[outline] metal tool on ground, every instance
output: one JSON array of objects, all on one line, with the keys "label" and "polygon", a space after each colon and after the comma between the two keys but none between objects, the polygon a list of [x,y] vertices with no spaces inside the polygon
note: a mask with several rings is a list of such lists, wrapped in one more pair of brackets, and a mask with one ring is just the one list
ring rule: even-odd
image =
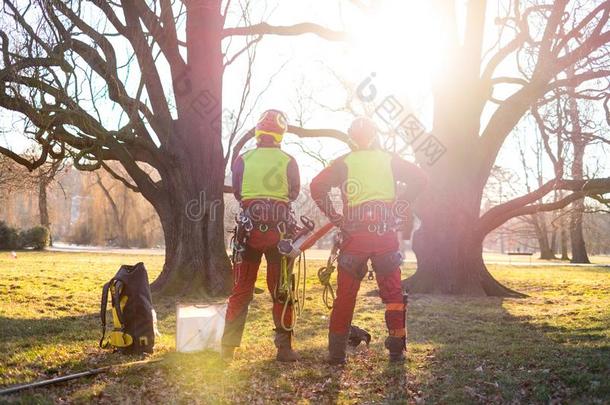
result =
[{"label": "metal tool on ground", "polygon": [[36,388],[59,383],[68,381],[80,378],[104,373],[116,367],[123,367],[143,365],[161,362],[164,359],[154,359],[152,360],[147,360],[111,365],[63,376],[57,377],[51,379],[38,381],[36,382],[18,385],[10,387],[0,390],[0,395],[6,395],[13,394],[26,389]]}]

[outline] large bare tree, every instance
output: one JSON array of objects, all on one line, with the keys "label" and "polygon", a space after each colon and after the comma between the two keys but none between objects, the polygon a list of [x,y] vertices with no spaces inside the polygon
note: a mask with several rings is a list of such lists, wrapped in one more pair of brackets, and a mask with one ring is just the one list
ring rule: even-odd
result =
[{"label": "large bare tree", "polygon": [[[437,79],[434,92],[434,111],[433,132],[448,149],[444,157],[428,169],[430,186],[421,200],[420,213],[424,225],[414,236],[414,247],[418,260],[418,271],[406,282],[411,291],[503,296],[515,293],[498,283],[486,269],[482,256],[482,241],[488,233],[511,218],[560,208],[589,194],[598,194],[610,191],[610,179],[565,180],[560,170],[557,177],[526,194],[480,213],[482,192],[502,146],[517,124],[532,106],[546,102],[557,93],[586,83],[592,93],[606,90],[604,83],[610,72],[610,57],[608,53],[610,1],[504,1],[506,13],[495,18],[501,28],[493,52],[483,52],[488,13],[486,0],[469,0],[466,6],[465,26],[461,42],[455,9],[444,2],[437,2],[446,16],[448,51],[445,65],[453,69]],[[538,203],[541,198],[555,190],[565,190],[566,194],[561,200],[551,203]],[[486,123],[482,118],[484,109],[489,108],[491,102],[497,104]],[[575,73],[566,79],[567,69],[573,69]],[[503,88],[503,97],[497,96],[498,88]],[[515,73],[506,77],[507,70]],[[505,68],[512,63],[514,69]]]},{"label": "large bare tree", "polygon": [[[166,242],[166,260],[164,269],[152,288],[166,294],[181,294],[199,291],[215,294],[226,291],[229,263],[225,252],[223,218],[223,185],[229,154],[224,152],[222,142],[223,74],[228,66],[266,35],[291,36],[312,33],[328,40],[343,40],[343,34],[312,23],[304,23],[288,26],[275,26],[265,23],[249,24],[247,18],[241,18],[241,26],[224,27],[231,6],[247,15],[243,2],[212,0],[123,0],[119,1],[93,0],[3,0],[0,33],[2,52],[0,75],[0,107],[20,113],[26,118],[33,137],[41,146],[41,157],[33,161],[23,158],[7,148],[0,148],[0,152],[33,170],[51,155],[56,158],[71,155],[75,166],[82,170],[106,169],[130,188],[138,191],[153,205],[161,220]],[[107,161],[118,161],[129,176],[125,177],[112,170]],[[228,54],[226,45],[233,42],[244,45]],[[145,166],[153,167],[158,175],[152,176]]]}]

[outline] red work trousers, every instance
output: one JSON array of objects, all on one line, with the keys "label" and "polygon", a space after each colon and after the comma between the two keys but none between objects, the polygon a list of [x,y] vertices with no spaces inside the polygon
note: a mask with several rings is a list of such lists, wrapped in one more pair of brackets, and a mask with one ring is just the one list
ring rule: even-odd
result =
[{"label": "red work trousers", "polygon": [[[255,284],[263,253],[267,262],[267,285],[273,300],[273,307],[272,312],[276,330],[280,330],[281,326],[282,313],[284,309],[284,303],[277,299],[276,292],[280,280],[281,262],[282,257],[277,249],[280,236],[278,231],[272,228],[263,233],[255,227],[248,240],[246,248],[242,255],[242,261],[235,264],[233,269],[234,285],[228,304],[225,323],[225,328],[222,341],[222,345],[236,347],[240,345],[245,325],[249,304],[253,298]],[[292,307],[289,303],[284,315],[284,325],[292,325]]]},{"label": "red work trousers", "polygon": [[374,271],[382,301],[385,305],[385,320],[390,336],[401,337],[406,336],[405,321],[405,306],[403,302],[403,292],[401,284],[399,242],[395,232],[390,232],[380,235],[366,231],[361,231],[348,235],[341,247],[338,262],[338,271],[337,292],[330,319],[330,332],[339,335],[344,335],[348,333],[352,320],[357,297],[361,282],[367,271],[367,264],[370,259]]}]

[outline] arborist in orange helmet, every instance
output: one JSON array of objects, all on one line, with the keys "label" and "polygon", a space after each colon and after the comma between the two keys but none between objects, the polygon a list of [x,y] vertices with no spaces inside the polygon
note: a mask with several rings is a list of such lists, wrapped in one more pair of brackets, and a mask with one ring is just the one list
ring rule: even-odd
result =
[{"label": "arborist in orange helmet", "polygon": [[[424,172],[416,165],[404,160],[397,155],[381,150],[375,124],[370,119],[362,117],[354,120],[348,132],[352,151],[336,160],[315,177],[311,184],[311,194],[317,205],[329,219],[341,229],[342,241],[339,247],[337,293],[330,318],[329,333],[329,363],[342,365],[346,360],[346,346],[360,284],[368,269],[369,259],[375,273],[380,295],[385,307],[385,319],[389,334],[384,344],[389,351],[389,361],[403,361],[406,347],[406,302],[403,297],[400,268],[402,260],[397,232],[406,209],[424,188],[427,181]],[[329,193],[333,187],[340,188],[343,204],[342,215],[335,210]],[[396,190],[398,182],[407,184],[407,192],[398,200]]]},{"label": "arborist in orange helmet", "polygon": [[300,190],[299,170],[296,161],[293,157],[281,150],[281,143],[288,126],[285,114],[277,110],[268,110],[262,114],[255,128],[256,148],[241,155],[235,159],[232,168],[232,186],[235,197],[240,202],[241,212],[238,217],[234,241],[233,269],[234,273],[234,286],[229,299],[224,332],[222,340],[222,357],[226,360],[232,359],[235,348],[240,345],[249,305],[253,297],[255,283],[262,256],[265,255],[267,263],[267,285],[273,299],[273,317],[275,325],[275,344],[277,348],[277,360],[284,362],[297,361],[297,355],[292,348],[292,332],[286,330],[282,325],[291,325],[292,309],[278,293],[278,285],[280,278],[281,256],[276,246],[281,239],[290,237],[295,225],[290,205],[297,197]]}]

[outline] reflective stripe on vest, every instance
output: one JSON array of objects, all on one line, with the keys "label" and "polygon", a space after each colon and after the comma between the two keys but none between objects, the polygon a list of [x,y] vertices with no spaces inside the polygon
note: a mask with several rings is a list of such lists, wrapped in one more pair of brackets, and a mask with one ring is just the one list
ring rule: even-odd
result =
[{"label": "reflective stripe on vest", "polygon": [[347,182],[344,188],[347,198],[348,206],[353,207],[370,201],[391,202],[395,200],[396,193],[395,188],[395,181],[391,165],[392,155],[386,152],[379,150],[362,150],[352,152],[345,157],[344,161],[347,167]]},{"label": "reflective stripe on vest", "polygon": [[241,194],[243,200],[247,200],[261,198],[266,198],[289,202],[288,167],[291,157],[278,148],[258,148],[243,154],[244,167]]}]

